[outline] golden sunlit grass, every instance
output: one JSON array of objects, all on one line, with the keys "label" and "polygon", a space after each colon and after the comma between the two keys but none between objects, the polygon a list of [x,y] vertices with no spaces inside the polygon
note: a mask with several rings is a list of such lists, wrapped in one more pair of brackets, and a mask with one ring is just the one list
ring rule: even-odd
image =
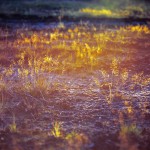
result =
[{"label": "golden sunlit grass", "polygon": [[61,125],[59,122],[54,122],[53,124],[53,128],[51,132],[52,135],[57,138],[62,136]]},{"label": "golden sunlit grass", "polygon": [[[38,32],[34,31],[20,32],[18,31],[17,35],[17,39],[12,42],[8,42],[7,46],[13,48],[17,52],[13,59],[13,60],[9,67],[3,69],[1,76],[0,89],[2,91],[7,91],[8,86],[10,91],[13,89],[13,85],[10,86],[6,85],[6,79],[4,78],[10,79],[8,78],[15,79],[20,85],[24,84],[19,90],[27,91],[35,95],[40,92],[45,94],[49,92],[50,85],[48,77],[45,76],[45,73],[54,73],[63,74],[71,72],[73,73],[78,72],[85,72],[83,71],[91,72],[95,70],[101,70],[103,76],[105,76],[111,72],[113,78],[119,78],[123,84],[128,78],[128,70],[125,68],[120,68],[120,64],[124,62],[132,57],[132,53],[125,56],[123,62],[122,57],[128,50],[125,48],[133,42],[133,45],[136,41],[136,37],[137,39],[144,35],[149,35],[150,31],[147,26],[132,26],[122,27],[118,30],[107,31],[102,31],[98,28],[92,25],[88,31],[88,26],[84,26],[76,26],[72,28],[66,29],[61,29],[57,28],[52,31],[42,31]],[[112,83],[110,84],[108,83],[110,93],[109,100],[112,97],[111,90]],[[134,33],[134,40],[129,42],[128,35],[133,36]],[[2,48],[6,42],[1,42],[0,44]],[[7,84],[11,84],[11,81],[7,82]],[[18,86],[17,82],[14,84]]]},{"label": "golden sunlit grass", "polygon": [[[66,29],[61,29],[57,28],[52,31],[37,31],[17,32],[17,38],[12,42],[8,42],[7,46],[16,49],[16,54],[13,59],[12,64],[8,67],[4,69],[1,75],[1,79],[0,86],[1,91],[13,91],[15,85],[21,88],[15,88],[19,91],[26,91],[30,93],[34,96],[38,94],[39,95],[47,94],[50,92],[51,84],[48,77],[45,73],[54,73],[63,74],[71,72],[73,73],[80,72],[92,72],[95,70],[101,70],[102,74],[104,77],[111,73],[111,80],[115,82],[115,78],[120,80],[123,86],[127,80],[129,75],[127,68],[120,68],[120,64],[122,63],[122,56],[128,51],[126,47],[131,43],[135,43],[137,38],[143,35],[149,35],[150,31],[147,26],[132,26],[122,27],[118,30],[107,31],[102,31],[98,28],[92,25],[88,31],[88,26],[84,25],[84,26],[79,25],[72,28]],[[107,82],[101,85],[100,87],[108,86],[109,96],[110,102],[112,98],[112,87],[114,83],[107,81]],[[6,85],[6,80],[5,78],[9,79],[9,78],[17,80],[18,84],[16,83],[13,85],[10,80]],[[132,57],[132,52],[129,56],[129,54],[124,57],[124,62]],[[133,36],[134,33],[134,40],[129,43],[128,36]],[[0,45],[3,47],[5,43],[1,42]],[[55,87],[56,89],[59,87]]]},{"label": "golden sunlit grass", "polygon": [[126,28],[122,28],[120,29],[125,32],[129,31],[127,32],[133,32],[140,33],[143,34],[141,33],[148,34],[150,33],[150,32],[149,28],[145,25],[141,26],[139,25],[133,26],[129,25],[131,26],[127,26]]},{"label": "golden sunlit grass", "polygon": [[[118,49],[113,49],[114,44],[112,44],[110,48],[116,53],[122,53],[121,43],[122,45],[126,42],[124,33],[120,33],[123,31],[125,32],[129,30],[132,32],[148,33],[149,31],[147,27],[143,26],[128,27],[120,30],[116,32],[111,32],[107,31],[103,32],[97,31],[97,29],[93,26],[91,30],[89,31],[86,30],[86,26],[85,28],[79,26],[66,31],[62,31],[57,29],[51,33],[46,33],[41,31],[40,33],[34,32],[30,35],[25,34],[21,33],[19,37],[21,37],[14,42],[14,47],[18,49],[19,53],[18,57],[19,59],[17,63],[21,68],[25,65],[31,68],[30,72],[31,74],[31,70],[35,73],[42,71],[58,71],[65,72],[70,69],[72,70],[81,69],[86,66],[91,69],[102,64],[99,60],[105,54],[111,53],[110,50],[106,50],[110,42],[119,42],[121,46],[116,48]],[[26,69],[25,74],[30,74]]]}]

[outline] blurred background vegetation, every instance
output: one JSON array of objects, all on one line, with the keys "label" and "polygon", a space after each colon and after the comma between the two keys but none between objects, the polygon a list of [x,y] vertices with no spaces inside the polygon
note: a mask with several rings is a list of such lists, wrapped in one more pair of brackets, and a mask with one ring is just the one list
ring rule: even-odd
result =
[{"label": "blurred background vegetation", "polygon": [[[109,16],[110,17],[149,17],[150,15],[150,11],[149,0],[60,0],[31,0],[0,0],[1,5],[0,6],[0,14],[5,14],[10,15],[14,14],[27,15],[34,15],[42,17],[49,16],[59,16],[62,11],[64,16],[68,16],[75,17],[81,16],[83,17],[84,15],[88,16],[107,16],[109,14],[107,12],[106,15],[105,14],[103,10],[103,13],[102,13],[98,11],[102,9],[108,11],[110,11]],[[87,9],[88,7],[88,11],[82,11],[82,9]]]}]

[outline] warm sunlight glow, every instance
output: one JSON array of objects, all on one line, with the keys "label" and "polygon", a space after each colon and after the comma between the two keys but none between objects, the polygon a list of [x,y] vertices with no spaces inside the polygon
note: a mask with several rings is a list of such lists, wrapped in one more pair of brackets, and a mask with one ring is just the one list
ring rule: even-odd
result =
[{"label": "warm sunlight glow", "polygon": [[111,10],[105,9],[100,9],[100,10],[88,8],[84,8],[80,10],[82,12],[90,15],[97,16],[112,16],[112,14],[113,14]]}]

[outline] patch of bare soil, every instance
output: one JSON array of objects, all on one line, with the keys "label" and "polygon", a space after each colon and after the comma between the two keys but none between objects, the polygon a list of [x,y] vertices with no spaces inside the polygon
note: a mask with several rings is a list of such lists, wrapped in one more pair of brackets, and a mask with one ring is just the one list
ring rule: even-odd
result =
[{"label": "patch of bare soil", "polygon": [[[122,146],[119,141],[125,142],[127,139],[122,139],[125,133],[123,132],[130,132],[126,135],[130,142],[125,144],[129,149],[131,145],[135,145],[141,150],[149,150],[149,131],[150,117],[149,96],[148,92],[140,91],[137,86],[133,91],[127,90],[120,91],[120,96],[119,94],[114,96],[111,103],[108,103],[102,93],[109,94],[107,87],[103,89],[100,89],[94,84],[92,76],[83,78],[79,77],[71,77],[63,76],[65,77],[55,75],[53,81],[56,80],[60,83],[68,85],[69,89],[60,91],[55,91],[51,93],[48,98],[44,102],[41,98],[37,101],[31,97],[27,97],[27,100],[15,99],[6,102],[4,109],[1,115],[1,122],[0,126],[1,128],[0,137],[1,149],[12,149],[12,147],[16,148],[31,149],[47,149],[51,148],[62,149],[66,149],[66,147],[69,147],[67,142],[63,137],[57,138],[49,135],[50,130],[53,128],[51,124],[56,121],[61,122],[62,132],[66,134],[73,131],[87,135],[89,141],[84,143],[84,139],[81,139],[82,144],[84,145],[84,149],[112,149],[110,150],[118,149]],[[13,114],[15,114],[15,121],[17,125],[17,133],[10,132],[10,126],[12,123]],[[135,123],[136,129],[131,130],[127,131],[124,129],[120,130],[124,124],[130,126]]]}]

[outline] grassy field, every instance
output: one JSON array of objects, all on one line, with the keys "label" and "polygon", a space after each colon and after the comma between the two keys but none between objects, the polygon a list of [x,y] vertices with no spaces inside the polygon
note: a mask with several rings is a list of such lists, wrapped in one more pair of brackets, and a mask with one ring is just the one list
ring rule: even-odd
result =
[{"label": "grassy field", "polygon": [[63,24],[51,29],[35,30],[28,28],[19,28],[13,30],[7,29],[1,29],[0,52],[0,145],[0,149],[43,149],[47,150],[51,149],[78,150],[82,149],[127,150],[149,150],[149,120],[150,116],[149,101],[150,88],[149,63],[149,51],[150,43],[149,45],[150,29],[145,25],[131,25],[119,27],[108,27],[96,24],[86,23],[81,23],[67,27]]},{"label": "grassy field", "polygon": [[[146,0],[141,1],[117,0],[80,0],[62,0],[61,2],[57,0],[2,0],[0,3],[0,150],[109,150],[149,150],[150,145],[149,141],[150,135],[150,51],[149,2]],[[44,18],[49,21],[43,21]]]}]

